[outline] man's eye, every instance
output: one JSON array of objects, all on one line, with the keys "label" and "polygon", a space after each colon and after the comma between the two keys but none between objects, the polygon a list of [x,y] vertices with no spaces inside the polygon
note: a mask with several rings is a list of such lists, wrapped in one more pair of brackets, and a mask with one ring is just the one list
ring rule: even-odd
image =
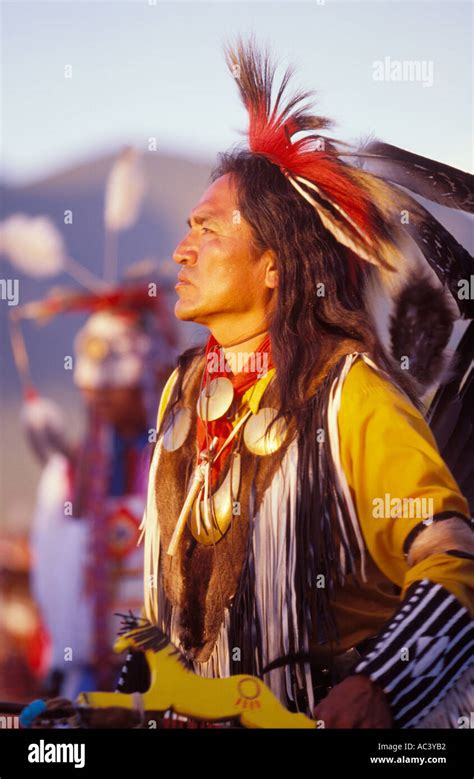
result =
[{"label": "man's eye", "polygon": [[201,229],[203,234],[207,233],[211,233],[213,232],[210,228],[202,226]]}]

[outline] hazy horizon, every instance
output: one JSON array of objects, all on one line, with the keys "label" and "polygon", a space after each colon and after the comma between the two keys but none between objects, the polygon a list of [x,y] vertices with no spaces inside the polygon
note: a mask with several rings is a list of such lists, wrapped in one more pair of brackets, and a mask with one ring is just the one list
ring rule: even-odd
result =
[{"label": "hazy horizon", "polygon": [[[334,136],[350,142],[373,133],[384,140],[466,170],[472,167],[472,5],[468,2],[383,0],[352,2],[312,0],[233,2],[139,0],[124,2],[80,2],[76,0],[7,2],[2,3],[2,93],[3,179],[13,185],[25,184],[131,143],[146,150],[149,137],[156,137],[160,152],[211,163],[217,153],[240,141],[247,122],[236,88],[223,61],[222,43],[252,32],[260,43],[269,43],[276,59],[296,67],[295,85],[318,90],[317,110],[335,120]],[[374,81],[374,62],[417,62],[426,69],[426,81]],[[65,78],[65,67],[71,66],[71,78]]]}]

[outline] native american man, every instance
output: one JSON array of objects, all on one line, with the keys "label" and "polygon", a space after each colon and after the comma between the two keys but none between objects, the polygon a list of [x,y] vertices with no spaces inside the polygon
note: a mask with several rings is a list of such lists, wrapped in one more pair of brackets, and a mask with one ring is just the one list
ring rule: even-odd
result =
[{"label": "native american man", "polygon": [[[324,720],[326,727],[413,727],[430,724],[450,727],[473,706],[474,541],[468,503],[441,455],[422,412],[420,381],[382,344],[372,307],[376,288],[394,300],[424,265],[428,284],[466,316],[472,318],[472,304],[456,295],[460,282],[472,273],[471,257],[406,189],[456,209],[469,210],[469,176],[459,171],[375,141],[358,153],[321,134],[330,122],[310,113],[307,93],[287,100],[288,73],[274,97],[275,68],[251,44],[228,51],[228,62],[249,114],[248,147],[222,155],[209,187],[190,213],[189,229],[173,255],[179,267],[175,313],[178,319],[208,327],[208,343],[183,353],[164,390],[158,417],[159,435],[151,466],[145,520],[145,615],[166,630],[200,675],[219,677],[241,672],[261,676],[287,707]],[[367,172],[377,163],[377,175]]]}]

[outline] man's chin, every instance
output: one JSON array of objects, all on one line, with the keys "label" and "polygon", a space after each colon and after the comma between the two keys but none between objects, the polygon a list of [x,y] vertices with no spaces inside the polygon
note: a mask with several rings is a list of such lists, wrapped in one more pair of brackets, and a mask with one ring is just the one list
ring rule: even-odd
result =
[{"label": "man's chin", "polygon": [[197,309],[191,305],[187,305],[184,301],[178,300],[175,305],[174,312],[176,318],[181,321],[199,322],[199,313]]}]

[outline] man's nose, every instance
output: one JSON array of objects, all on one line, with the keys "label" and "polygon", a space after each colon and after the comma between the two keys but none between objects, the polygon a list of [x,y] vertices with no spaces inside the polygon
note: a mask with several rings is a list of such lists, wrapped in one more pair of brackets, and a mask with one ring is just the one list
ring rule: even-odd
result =
[{"label": "man's nose", "polygon": [[178,264],[185,264],[189,265],[195,262],[197,258],[197,252],[195,248],[190,242],[188,236],[180,242],[180,243],[176,248],[173,254],[173,260]]}]

